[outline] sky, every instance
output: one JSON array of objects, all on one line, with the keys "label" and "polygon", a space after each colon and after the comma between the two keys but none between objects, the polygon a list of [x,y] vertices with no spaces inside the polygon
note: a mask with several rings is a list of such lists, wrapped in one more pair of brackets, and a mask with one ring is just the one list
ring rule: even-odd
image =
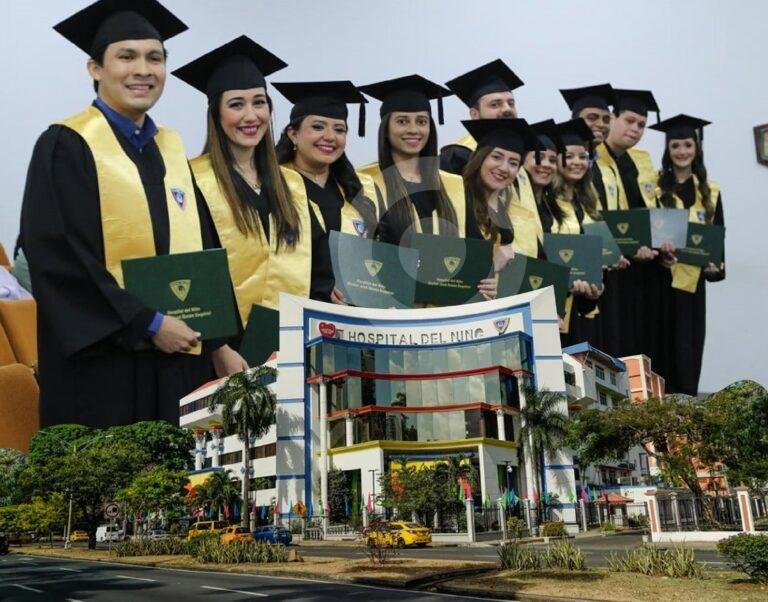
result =
[{"label": "sky", "polygon": [[[721,185],[727,233],[726,248],[727,280],[707,286],[707,337],[700,391],[714,391],[744,377],[768,384],[768,362],[762,346],[768,339],[768,327],[762,313],[768,297],[768,237],[763,233],[768,197],[768,168],[756,163],[753,127],[768,123],[768,82],[765,77],[765,25],[768,21],[768,2],[743,0],[727,10],[714,0],[641,0],[607,3],[602,0],[524,2],[516,0],[329,0],[321,3],[308,0],[167,0],[164,4],[191,27],[188,31],[168,41],[170,70],[237,36],[245,33],[287,62],[289,67],[269,78],[274,81],[350,79],[360,85],[416,72],[441,83],[490,60],[502,57],[526,84],[516,92],[519,114],[532,122],[551,117],[559,121],[570,116],[557,89],[610,82],[616,87],[653,90],[664,118],[685,112],[714,122],[705,132],[705,158],[710,177]],[[35,140],[49,124],[79,111],[92,100],[92,88],[85,68],[86,56],[51,29],[53,25],[90,3],[82,0],[0,1],[5,26],[0,45],[3,113],[7,116],[1,134],[8,150],[0,163],[0,181],[4,181],[0,241],[10,253],[16,238],[27,167]],[[182,133],[189,156],[197,156],[203,146],[205,98],[199,93],[169,75],[164,95],[151,114],[155,120]],[[350,136],[348,155],[356,166],[374,161],[378,106],[368,111],[366,139]],[[445,102],[445,125],[438,128],[441,146],[465,134],[460,122],[468,111],[455,97]],[[648,150],[659,165],[664,136],[649,130],[639,145]],[[285,126],[290,107],[274,90],[276,128]]]}]

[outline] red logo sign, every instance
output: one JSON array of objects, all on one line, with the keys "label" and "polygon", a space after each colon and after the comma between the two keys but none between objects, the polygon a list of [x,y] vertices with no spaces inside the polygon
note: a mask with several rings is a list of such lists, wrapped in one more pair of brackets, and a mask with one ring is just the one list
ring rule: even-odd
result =
[{"label": "red logo sign", "polygon": [[318,326],[320,333],[323,337],[331,338],[335,336],[336,330],[335,325],[331,323],[321,322]]}]

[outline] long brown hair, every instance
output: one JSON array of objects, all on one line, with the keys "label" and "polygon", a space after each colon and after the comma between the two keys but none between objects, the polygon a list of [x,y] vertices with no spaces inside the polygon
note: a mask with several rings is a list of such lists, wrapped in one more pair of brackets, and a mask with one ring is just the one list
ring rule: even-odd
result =
[{"label": "long brown hair", "polygon": [[[573,185],[573,198],[570,200],[577,212],[581,209],[585,213],[594,221],[602,221],[603,219],[599,207],[599,197],[593,183],[591,169],[588,167],[583,177]],[[555,177],[554,183],[555,191],[555,196],[566,199],[565,193],[566,185],[565,178],[558,173]]]},{"label": "long brown hair", "polygon": [[[294,248],[301,235],[299,215],[287,184],[280,170],[275,152],[271,129],[269,127],[261,141],[255,149],[253,157],[254,165],[262,184],[261,195],[267,200],[267,204],[274,219],[277,232],[271,234],[278,237],[278,249],[283,245]],[[219,94],[211,100],[207,114],[207,136],[204,152],[209,154],[213,170],[234,218],[238,230],[246,236],[253,235],[260,237],[259,219],[257,211],[249,204],[242,199],[235,184],[234,161],[226,135],[220,123],[220,108],[223,94]]]},{"label": "long brown hair", "polygon": [[[464,182],[465,197],[468,205],[472,210],[480,232],[490,240],[495,241],[499,238],[500,232],[499,224],[490,217],[487,200],[487,193],[483,185],[480,173],[483,162],[495,148],[490,146],[477,147],[470,157],[463,171],[462,175]],[[498,201],[501,208],[500,214],[506,215],[506,207],[508,200],[508,188],[499,194]],[[511,222],[503,224],[504,228],[509,230],[514,238],[513,226]]]},{"label": "long brown hair", "polygon": [[[703,161],[699,140],[693,139],[696,146],[696,153],[691,168],[698,182],[698,191],[701,196],[703,205],[705,209],[707,223],[712,223],[715,213],[715,202],[712,201],[710,188],[707,177],[707,171]],[[667,141],[662,159],[662,168],[658,182],[661,193],[660,201],[663,207],[676,207],[674,195],[678,186],[674,172],[674,166],[669,153],[669,146]]]},{"label": "long brown hair", "polygon": [[[378,163],[384,179],[386,211],[389,215],[394,237],[399,240],[412,225],[411,201],[405,183],[393,160],[391,144],[388,137],[389,123],[392,113],[382,116],[378,132]],[[438,216],[442,220],[450,224],[449,232],[443,234],[458,236],[458,219],[454,208],[445,190],[440,177],[436,127],[434,121],[430,116],[430,130],[427,143],[420,153],[421,161],[422,184],[433,197]]]}]

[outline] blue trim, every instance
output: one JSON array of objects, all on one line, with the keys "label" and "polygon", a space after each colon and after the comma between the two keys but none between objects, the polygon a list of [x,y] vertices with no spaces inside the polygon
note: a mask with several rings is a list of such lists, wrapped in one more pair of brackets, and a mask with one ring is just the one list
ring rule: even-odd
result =
[{"label": "blue trim", "polygon": [[301,435],[286,435],[278,436],[277,439],[279,441],[288,441],[301,440],[305,439],[303,434]]},{"label": "blue trim", "polygon": [[536,360],[540,359],[543,360],[562,360],[562,355],[535,355],[534,358]]},{"label": "blue trim", "polygon": [[528,333],[521,331],[515,331],[501,335],[492,336],[465,341],[461,341],[428,345],[384,345],[365,342],[349,341],[335,338],[317,337],[305,343],[305,349],[324,342],[341,345],[365,348],[400,349],[428,349],[453,348],[490,342],[505,338],[516,337],[526,339],[531,342],[532,338]]},{"label": "blue trim", "polygon": [[596,355],[604,362],[613,366],[616,371],[623,372],[627,370],[626,365],[622,360],[615,358],[601,350],[591,345],[587,342],[583,342],[564,348],[563,352],[572,355],[579,353],[592,353]]},{"label": "blue trim", "polygon": [[286,399],[279,399],[277,403],[280,404],[303,403],[304,403],[304,399],[302,398],[290,398]]},{"label": "blue trim", "polygon": [[572,502],[565,502],[561,503],[557,502],[559,503],[555,503],[548,505],[553,508],[570,509],[575,509],[576,507],[576,503]]},{"label": "blue trim", "polygon": [[545,469],[556,470],[566,470],[573,469],[575,465],[571,464],[559,464],[557,465],[547,465],[546,464]]},{"label": "blue trim", "polygon": [[532,319],[532,323],[535,324],[556,324],[560,325],[558,320],[550,319]]},{"label": "blue trim", "polygon": [[288,474],[286,475],[276,475],[276,480],[293,480],[302,478],[305,475],[301,474]]},{"label": "blue trim", "polygon": [[301,331],[304,329],[300,326],[280,326],[278,330],[282,332],[285,331]]},{"label": "blue trim", "polygon": [[279,371],[280,368],[305,367],[303,362],[290,362],[282,363],[278,362],[277,366]]}]

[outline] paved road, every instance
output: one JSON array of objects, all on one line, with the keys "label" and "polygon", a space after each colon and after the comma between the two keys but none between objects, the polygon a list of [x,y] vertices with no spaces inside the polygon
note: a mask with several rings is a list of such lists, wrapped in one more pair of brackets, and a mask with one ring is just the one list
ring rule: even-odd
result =
[{"label": "paved road", "polygon": [[[619,553],[642,544],[642,536],[633,534],[619,534],[603,537],[574,538],[570,541],[582,550],[586,557],[588,567],[607,567],[606,557],[613,551]],[[473,546],[439,547],[404,549],[399,551],[401,558],[461,560],[472,560],[491,562],[498,560],[496,547],[488,546]],[[298,548],[307,556],[354,558],[363,558],[365,553],[361,545],[356,546],[325,544],[299,544]],[[718,568],[726,567],[725,559],[714,549],[696,549],[696,557],[701,561]],[[545,547],[543,543],[529,545],[538,548]]]},{"label": "paved road", "polygon": [[78,602],[82,601],[135,602],[139,600],[186,602],[192,600],[235,602],[255,600],[289,600],[293,602],[311,602],[349,600],[384,602],[395,601],[422,602],[458,602],[483,599],[407,591],[403,590],[288,578],[140,567],[113,563],[65,560],[14,554],[0,557],[0,599],[4,602],[54,602],[59,601]]}]

